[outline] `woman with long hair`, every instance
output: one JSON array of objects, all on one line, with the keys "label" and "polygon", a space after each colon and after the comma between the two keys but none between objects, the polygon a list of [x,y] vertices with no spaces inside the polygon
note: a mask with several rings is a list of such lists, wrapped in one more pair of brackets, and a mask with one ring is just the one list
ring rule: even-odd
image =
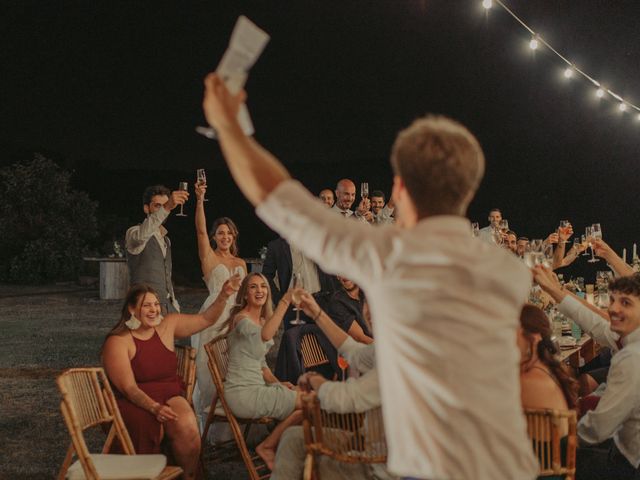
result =
[{"label": "woman with long hair", "polygon": [[540,308],[527,304],[522,308],[517,340],[521,354],[520,371],[522,402],[524,408],[541,409],[545,408],[563,410],[573,409],[576,405],[578,384],[561,361],[557,357],[558,351],[551,339],[552,330],[547,316]]},{"label": "woman with long hair", "polygon": [[236,297],[237,306],[233,307],[225,324],[228,328],[229,358],[228,368],[225,384],[225,397],[233,413],[240,418],[258,418],[266,416],[282,420],[265,440],[256,447],[256,452],[264,460],[268,467],[272,469],[277,445],[281,435],[288,426],[301,421],[301,402],[300,393],[289,382],[281,383],[267,366],[265,355],[274,344],[273,338],[281,324],[285,313],[291,301],[291,290],[285,293],[273,312],[271,302],[271,294],[268,282],[262,274],[250,273],[243,281]]},{"label": "woman with long hair", "polygon": [[[238,229],[234,222],[228,217],[222,217],[215,220],[209,233],[207,231],[206,218],[204,208],[204,198],[206,191],[206,184],[195,184],[195,191],[197,200],[196,207],[195,222],[199,255],[203,277],[209,291],[209,295],[201,307],[200,312],[206,310],[216,297],[225,281],[235,274],[241,279],[245,277],[247,268],[244,260],[238,257],[238,251],[237,242],[239,234]],[[191,344],[197,351],[196,364],[197,382],[193,398],[195,410],[201,426],[206,419],[205,409],[210,406],[215,395],[215,388],[207,366],[207,355],[202,346],[224,332],[221,326],[217,324],[206,329],[191,338]],[[235,299],[230,297],[223,313],[223,318],[227,317]]]},{"label": "woman with long hair", "polygon": [[185,338],[214,324],[224,311],[227,299],[235,292],[233,282],[227,280],[222,287],[220,293],[207,310],[197,315],[173,313],[163,317],[157,293],[148,285],[135,285],[129,289],[119,320],[106,337],[101,354],[106,373],[113,386],[119,408],[137,454],[161,453],[160,444],[165,436],[169,438],[176,462],[183,468],[185,479],[195,478],[200,448],[200,436],[195,417],[189,404],[184,397],[184,387],[177,373],[177,359],[174,348],[174,339]]}]

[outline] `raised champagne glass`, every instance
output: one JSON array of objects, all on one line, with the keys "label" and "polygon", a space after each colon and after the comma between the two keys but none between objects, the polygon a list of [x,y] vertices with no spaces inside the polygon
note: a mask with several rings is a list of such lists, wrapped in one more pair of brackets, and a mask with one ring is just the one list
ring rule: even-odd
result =
[{"label": "raised champagne glass", "polygon": [[[559,224],[558,233],[559,234],[567,235],[569,227],[570,223],[568,220],[561,220]],[[562,242],[565,244],[569,243],[567,239]]]},{"label": "raised champagne glass", "polygon": [[[178,190],[183,191],[188,191],[188,183],[186,182],[179,182]],[[185,217],[187,216],[183,211],[183,205],[185,204],[181,204],[180,207],[180,212],[175,216],[181,216]]]},{"label": "raised champagne glass", "polygon": [[[589,226],[591,227],[586,227],[585,231],[585,235],[587,239],[588,244],[591,249],[591,259],[588,260],[589,263],[594,263],[599,262],[599,259],[596,259],[594,253],[593,245],[592,243],[595,239],[593,226]],[[601,236],[601,231],[600,234]]]},{"label": "raised champagne glass", "polygon": [[[205,169],[198,169],[196,170],[197,178],[197,182],[198,186],[206,186],[207,182]],[[205,198],[204,197],[203,202],[207,202],[209,200]]]},{"label": "raised champagne glass", "polygon": [[294,273],[292,283],[292,302],[294,305],[294,309],[296,313],[295,319],[291,320],[290,325],[302,325],[306,323],[304,320],[300,319],[300,304],[302,300],[301,296],[301,292],[303,288],[303,283],[301,275],[298,273]]}]

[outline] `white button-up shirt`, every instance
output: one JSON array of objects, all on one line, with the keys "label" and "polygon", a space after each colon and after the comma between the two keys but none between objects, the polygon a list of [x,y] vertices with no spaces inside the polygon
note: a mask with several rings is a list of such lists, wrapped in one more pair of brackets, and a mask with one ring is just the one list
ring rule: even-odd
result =
[{"label": "white button-up shirt", "polygon": [[131,255],[137,255],[141,253],[150,239],[155,238],[159,245],[164,257],[166,257],[167,248],[164,239],[167,231],[162,224],[167,219],[169,212],[162,207],[153,213],[148,215],[142,224],[133,226],[128,229],[125,236],[125,247]]},{"label": "white button-up shirt", "polygon": [[614,352],[607,377],[606,386],[595,410],[590,411],[582,417],[577,426],[577,433],[580,440],[588,444],[598,444],[612,437],[619,450],[636,469],[640,466],[640,328],[622,338],[623,348],[619,350],[616,341],[619,335],[610,330],[610,324],[571,296],[567,296],[560,304],[560,311],[574,320],[599,343],[610,346]]},{"label": "white button-up shirt", "polygon": [[519,382],[519,353],[515,341],[520,311],[529,291],[531,277],[528,269],[508,251],[471,238],[469,221],[460,217],[442,216],[422,220],[414,228],[403,230],[387,224],[372,229],[358,222],[346,221],[324,207],[295,180],[282,182],[257,209],[259,217],[328,272],[346,276],[362,287],[370,303],[376,340],[376,363],[380,378],[383,411],[389,448],[388,466],[397,475],[443,480],[487,479],[526,480],[535,478],[538,468],[527,434],[521,406]]}]

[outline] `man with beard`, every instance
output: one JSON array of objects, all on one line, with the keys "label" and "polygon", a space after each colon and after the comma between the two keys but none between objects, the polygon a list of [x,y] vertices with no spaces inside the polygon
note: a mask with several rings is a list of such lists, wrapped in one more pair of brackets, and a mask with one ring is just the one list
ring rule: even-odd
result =
[{"label": "man with beard", "polygon": [[130,227],[127,231],[125,237],[125,243],[130,281],[130,285],[147,284],[155,289],[165,313],[180,311],[180,307],[176,299],[172,283],[172,266],[171,243],[167,234],[167,230],[163,225],[170,213],[176,206],[184,204],[188,198],[189,193],[185,191],[171,191],[163,185],[154,185],[146,188],[143,194],[143,209],[147,217],[141,224]]}]

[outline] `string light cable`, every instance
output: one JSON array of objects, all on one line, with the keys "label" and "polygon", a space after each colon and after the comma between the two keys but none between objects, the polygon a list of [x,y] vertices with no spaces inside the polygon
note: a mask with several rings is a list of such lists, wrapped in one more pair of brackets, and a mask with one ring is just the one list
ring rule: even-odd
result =
[{"label": "string light cable", "polygon": [[536,50],[542,46],[558,57],[566,66],[563,74],[566,79],[570,79],[577,76],[581,77],[591,83],[596,89],[595,95],[601,100],[607,95],[619,102],[618,109],[622,112],[629,110],[635,110],[638,114],[637,118],[640,122],[640,106],[634,104],[624,99],[616,93],[603,85],[590,75],[569,60],[538,34],[530,27],[514,12],[501,0],[482,0],[482,7],[487,10],[491,9],[494,3],[505,11],[525,29],[532,36],[528,46],[532,50]]}]

